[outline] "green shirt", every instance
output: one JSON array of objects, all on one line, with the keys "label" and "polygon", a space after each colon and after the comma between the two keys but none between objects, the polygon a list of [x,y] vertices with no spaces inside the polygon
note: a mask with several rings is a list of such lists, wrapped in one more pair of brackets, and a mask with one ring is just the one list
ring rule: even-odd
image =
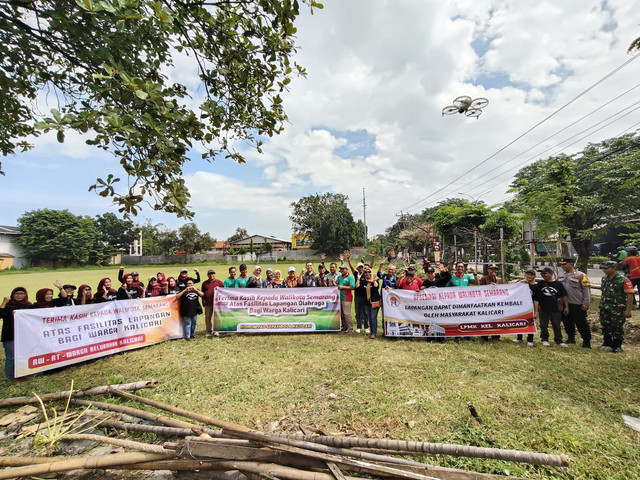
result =
[{"label": "green shirt", "polygon": [[236,278],[232,279],[233,278],[228,278],[224,281],[223,286],[225,288],[236,288],[237,284],[237,280]]},{"label": "green shirt", "polygon": [[[341,274],[338,279],[337,286],[350,286],[355,289],[355,278],[351,275],[344,277]],[[343,301],[351,302],[353,298],[353,290],[346,290],[340,289],[340,300]]]},{"label": "green shirt", "polygon": [[246,278],[238,277],[236,279],[236,288],[246,288],[249,279],[248,275]]}]

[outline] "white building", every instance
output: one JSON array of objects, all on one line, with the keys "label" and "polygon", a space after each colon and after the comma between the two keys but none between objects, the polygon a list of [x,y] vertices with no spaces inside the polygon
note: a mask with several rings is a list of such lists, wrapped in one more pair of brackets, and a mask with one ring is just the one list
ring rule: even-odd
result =
[{"label": "white building", "polygon": [[0,226],[0,269],[4,269],[13,267],[17,268],[21,268],[27,265],[28,263],[21,247],[15,244],[15,240],[20,234],[18,227],[4,226]]}]

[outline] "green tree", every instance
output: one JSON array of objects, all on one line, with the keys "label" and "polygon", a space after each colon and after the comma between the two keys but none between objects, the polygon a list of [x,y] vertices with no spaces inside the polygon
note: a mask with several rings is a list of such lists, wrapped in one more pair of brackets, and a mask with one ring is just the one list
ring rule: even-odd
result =
[{"label": "green tree", "polygon": [[67,210],[40,209],[33,211],[25,212],[18,220],[18,224],[21,234],[15,242],[23,247],[25,254],[33,264],[43,260],[66,264],[75,262],[79,264],[104,264],[112,252],[100,241],[100,234],[94,219],[87,217],[82,217],[74,215]]},{"label": "green tree", "polygon": [[[128,178],[123,192],[117,192],[119,179],[110,173],[91,187],[104,197],[112,197],[123,213],[136,214],[146,199],[153,207],[185,217],[194,215],[188,208],[189,195],[182,177],[182,169],[194,142],[203,143],[202,159],[211,160],[221,155],[244,164],[243,155],[234,148],[235,140],[241,139],[260,151],[260,136],[279,134],[286,119],[281,95],[295,74],[305,75],[305,70],[292,59],[296,51],[294,22],[299,14],[299,0],[221,0],[217,1],[139,0],[52,0],[30,1],[8,0],[0,3],[0,56],[3,66],[0,72],[0,150],[5,156],[31,147],[27,139],[42,132],[55,131],[59,142],[64,141],[66,131],[74,130],[87,135],[87,143],[111,152],[118,158]],[[176,59],[191,58],[200,82],[174,83],[167,74],[175,68]],[[57,106],[45,117],[37,100],[42,90],[54,92]],[[323,6],[313,0],[301,0],[312,10]],[[185,104],[193,98],[199,105],[195,109]]]},{"label": "green tree", "polygon": [[137,236],[139,230],[131,220],[118,218],[114,213],[105,213],[94,218],[102,241],[110,245],[118,250],[127,250]]},{"label": "green tree", "polygon": [[178,230],[178,241],[180,250],[190,251],[191,253],[195,253],[209,250],[214,245],[215,241],[209,233],[202,233],[197,225],[191,222],[181,226]]},{"label": "green tree", "polygon": [[227,242],[230,243],[235,241],[240,240],[249,236],[247,230],[241,227],[237,227],[234,234],[229,237],[228,236]]},{"label": "green tree", "polygon": [[142,251],[143,255],[154,255],[171,254],[179,249],[179,240],[178,233],[174,230],[169,229],[162,224],[153,225],[150,220],[138,227],[142,230]]},{"label": "green tree", "polygon": [[489,207],[482,202],[471,202],[465,199],[453,198],[440,203],[434,212],[432,218],[438,233],[449,245],[453,243],[455,234],[458,241],[472,241],[474,237],[474,230],[478,229],[488,218],[490,211]]},{"label": "green tree", "polygon": [[557,234],[562,238],[568,236],[578,255],[578,267],[586,269],[594,236],[612,226],[622,225],[636,217],[640,204],[640,198],[637,194],[637,186],[640,181],[640,138],[633,133],[594,144],[588,144],[583,151],[574,156],[560,155],[538,161],[520,170],[512,184],[511,191],[516,192],[516,202],[522,209],[526,220],[536,220],[539,237]]},{"label": "green tree", "polygon": [[348,197],[342,194],[326,193],[304,197],[296,202],[291,203],[292,213],[289,217],[293,224],[293,228],[296,233],[309,234],[312,240],[312,248],[331,254],[335,254],[351,247],[356,243],[356,224],[353,219],[353,215],[346,203]]}]

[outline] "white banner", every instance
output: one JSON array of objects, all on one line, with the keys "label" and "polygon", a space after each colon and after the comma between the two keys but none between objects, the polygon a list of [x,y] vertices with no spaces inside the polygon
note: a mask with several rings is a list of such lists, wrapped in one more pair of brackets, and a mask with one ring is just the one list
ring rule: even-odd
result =
[{"label": "white banner", "polygon": [[19,377],[116,353],[155,344],[170,339],[183,337],[183,328],[179,310],[179,302],[174,295],[163,297],[153,297],[141,299],[122,300],[93,304],[54,308],[15,310],[15,376]]},{"label": "white banner", "polygon": [[383,314],[386,336],[436,337],[517,334],[536,333],[532,300],[529,286],[524,283],[505,285],[433,288],[418,291],[400,290],[383,290]]}]

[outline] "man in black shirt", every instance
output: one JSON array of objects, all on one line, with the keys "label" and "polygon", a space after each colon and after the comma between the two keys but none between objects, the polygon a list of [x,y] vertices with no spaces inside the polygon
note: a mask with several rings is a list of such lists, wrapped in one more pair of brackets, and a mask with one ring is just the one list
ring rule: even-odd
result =
[{"label": "man in black shirt", "polygon": [[545,267],[539,271],[543,277],[537,284],[540,291],[539,304],[540,309],[539,312],[541,332],[540,337],[541,337],[542,345],[546,347],[550,346],[548,339],[549,339],[548,323],[551,322],[554,334],[554,342],[559,346],[568,347],[562,340],[561,319],[561,314],[568,312],[568,300],[566,290],[561,282],[553,280],[554,271],[549,267]]}]

